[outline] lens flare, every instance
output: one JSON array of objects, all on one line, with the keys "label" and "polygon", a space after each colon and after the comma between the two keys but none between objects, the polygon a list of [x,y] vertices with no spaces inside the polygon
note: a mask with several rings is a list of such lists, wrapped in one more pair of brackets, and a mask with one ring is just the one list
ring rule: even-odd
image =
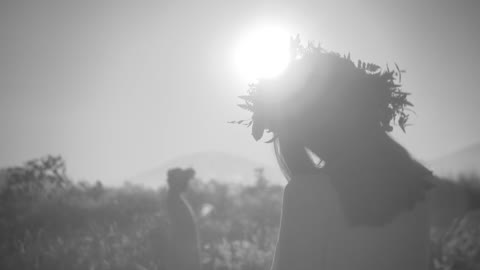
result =
[{"label": "lens flare", "polygon": [[261,27],[263,28],[258,28],[246,35],[239,44],[235,53],[235,60],[237,67],[244,78],[251,80],[263,78],[272,78],[279,74],[287,67],[290,57],[289,53],[290,37],[286,31],[278,27]]}]

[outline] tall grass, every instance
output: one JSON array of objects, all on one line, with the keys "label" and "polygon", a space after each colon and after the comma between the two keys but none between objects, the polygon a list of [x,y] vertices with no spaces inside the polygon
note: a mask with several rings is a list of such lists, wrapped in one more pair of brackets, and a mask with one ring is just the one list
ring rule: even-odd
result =
[{"label": "tall grass", "polygon": [[[70,269],[146,269],[155,270],[165,269],[164,265],[168,242],[166,233],[169,225],[165,213],[165,189],[154,190],[132,185],[125,185],[119,188],[104,187],[100,182],[93,184],[72,182],[66,173],[64,160],[57,157],[45,157],[3,171],[4,178],[0,195],[0,269],[37,269],[41,270]],[[256,184],[251,186],[240,186],[211,181],[207,183],[195,180],[186,196],[195,211],[200,234],[203,269],[252,269],[268,269],[272,260],[280,216],[282,187],[270,184],[259,174]],[[436,217],[432,231],[432,269],[479,269],[480,255],[480,215],[466,208],[478,206],[475,186],[480,179],[472,177],[462,179],[461,185],[444,182],[432,200],[431,209]]]}]

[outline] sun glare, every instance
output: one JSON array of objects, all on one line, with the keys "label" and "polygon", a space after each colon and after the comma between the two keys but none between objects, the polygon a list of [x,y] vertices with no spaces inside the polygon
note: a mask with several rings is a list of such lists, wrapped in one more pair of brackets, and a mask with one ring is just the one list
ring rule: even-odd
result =
[{"label": "sun glare", "polygon": [[239,43],[235,53],[235,60],[237,67],[244,77],[249,80],[253,80],[261,78],[270,78],[275,76],[282,72],[287,66],[290,58],[289,53],[289,39],[290,37],[287,32],[280,28],[274,27],[265,27],[256,29],[244,36],[240,43]]}]

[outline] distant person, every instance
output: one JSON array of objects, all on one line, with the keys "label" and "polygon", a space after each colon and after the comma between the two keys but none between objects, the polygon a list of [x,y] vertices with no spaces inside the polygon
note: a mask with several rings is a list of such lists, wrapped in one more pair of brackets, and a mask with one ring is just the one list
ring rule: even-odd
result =
[{"label": "distant person", "polygon": [[167,209],[168,217],[170,222],[169,227],[169,252],[167,260],[167,270],[198,270],[201,268],[199,243],[197,229],[193,211],[183,194],[187,189],[190,181],[194,176],[196,172],[192,169],[185,169],[175,168],[168,171],[168,180],[169,189],[167,197]]},{"label": "distant person", "polygon": [[392,122],[404,129],[408,118],[406,108],[411,105],[407,98],[408,94],[401,91],[398,81],[401,70],[380,72],[379,66],[360,62],[355,64],[347,57],[328,52],[311,44],[307,47],[301,46],[298,38],[292,41],[292,60],[282,75],[276,78],[265,80],[260,79],[250,90],[248,96],[241,96],[245,101],[244,108],[253,112],[251,127],[253,137],[258,141],[266,131],[272,132],[277,159],[289,183],[285,186],[279,235],[272,270],[427,270],[429,263],[429,226],[425,199],[430,188],[432,173],[409,155],[405,149],[386,133],[392,130]]}]

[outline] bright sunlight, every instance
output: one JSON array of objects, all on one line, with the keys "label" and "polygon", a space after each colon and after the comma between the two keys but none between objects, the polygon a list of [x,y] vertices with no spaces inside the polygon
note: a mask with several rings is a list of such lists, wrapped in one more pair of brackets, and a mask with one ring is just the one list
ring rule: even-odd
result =
[{"label": "bright sunlight", "polygon": [[237,47],[235,53],[235,61],[240,73],[249,80],[253,80],[261,78],[270,78],[275,76],[282,72],[287,67],[289,60],[289,34],[284,30],[278,27],[266,27],[258,28],[245,35]]}]

